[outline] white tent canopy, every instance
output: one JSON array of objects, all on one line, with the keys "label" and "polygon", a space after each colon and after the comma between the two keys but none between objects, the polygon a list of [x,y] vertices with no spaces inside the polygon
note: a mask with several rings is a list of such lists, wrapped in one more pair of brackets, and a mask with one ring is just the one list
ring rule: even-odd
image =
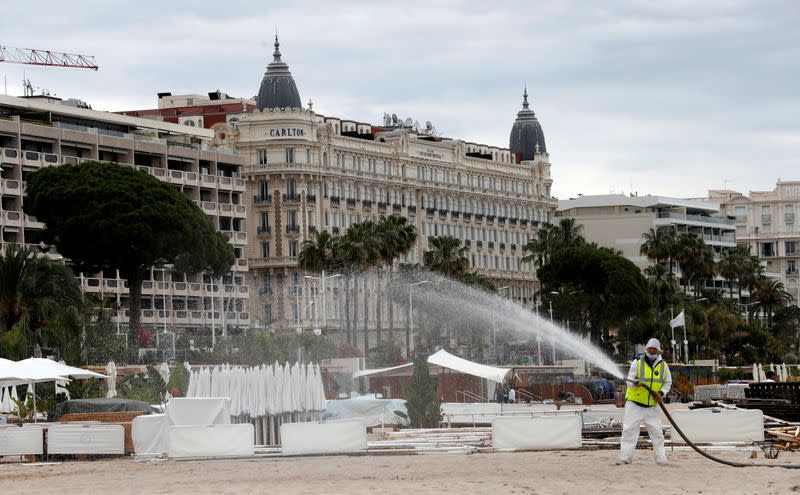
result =
[{"label": "white tent canopy", "polygon": [[428,363],[437,365],[446,368],[487,379],[496,382],[502,382],[512,369],[494,367],[473,362],[453,355],[443,350],[440,350],[428,357]]},{"label": "white tent canopy", "polygon": [[[473,362],[453,355],[444,350],[441,350],[429,356],[427,361],[429,365],[437,366],[480,377],[495,382],[502,382],[512,369],[494,367]],[[378,375],[413,366],[413,362],[401,365],[392,367],[377,369],[364,370],[354,373],[353,377],[356,378],[363,376]]]},{"label": "white tent canopy", "polygon": [[357,378],[359,377],[380,374],[413,366],[413,363],[407,363],[405,364],[391,367],[376,369],[370,369],[362,370],[358,371],[353,374],[353,378]]}]

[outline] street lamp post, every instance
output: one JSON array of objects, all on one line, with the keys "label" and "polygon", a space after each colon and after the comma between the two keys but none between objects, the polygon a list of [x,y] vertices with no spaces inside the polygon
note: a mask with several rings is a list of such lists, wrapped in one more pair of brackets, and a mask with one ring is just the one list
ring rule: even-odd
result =
[{"label": "street lamp post", "polygon": [[409,324],[407,333],[406,338],[406,357],[410,359],[413,349],[413,310],[412,287],[424,284],[429,283],[429,280],[425,280],[423,281],[417,282],[409,284]]},{"label": "street lamp post", "polygon": [[[552,335],[550,340],[552,352],[552,360],[554,366],[556,362],[555,337]],[[552,297],[549,301],[549,309],[551,324],[553,324],[553,318]],[[559,292],[552,291],[550,295],[559,295]]]},{"label": "street lamp post", "polygon": [[211,321],[212,343],[211,348],[213,352],[216,344],[216,331],[215,324],[216,320],[215,316],[214,297],[214,279],[213,274],[210,276],[210,280],[211,304]]}]

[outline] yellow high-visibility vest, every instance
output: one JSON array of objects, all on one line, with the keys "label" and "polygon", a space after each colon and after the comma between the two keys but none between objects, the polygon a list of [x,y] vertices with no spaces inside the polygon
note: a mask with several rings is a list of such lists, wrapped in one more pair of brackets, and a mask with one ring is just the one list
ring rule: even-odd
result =
[{"label": "yellow high-visibility vest", "polygon": [[[637,378],[639,382],[648,385],[654,393],[658,393],[663,386],[665,381],[665,376],[667,372],[666,363],[662,360],[653,370],[644,357],[640,357],[637,361]],[[629,387],[626,392],[626,399],[634,402],[640,405],[648,407],[655,405],[656,403],[649,391],[644,387],[640,386],[638,387]]]}]

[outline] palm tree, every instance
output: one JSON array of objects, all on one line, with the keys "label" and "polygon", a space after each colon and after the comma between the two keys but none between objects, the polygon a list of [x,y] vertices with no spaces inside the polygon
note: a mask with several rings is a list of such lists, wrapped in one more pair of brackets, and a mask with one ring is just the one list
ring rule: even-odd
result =
[{"label": "palm tree", "polygon": [[541,266],[549,261],[550,256],[556,248],[555,243],[557,236],[557,232],[553,226],[549,226],[544,228],[539,229],[535,238],[530,239],[528,243],[522,247],[522,252],[531,253],[526,255],[520,260],[523,262],[533,262],[539,266]]},{"label": "palm tree", "polygon": [[556,228],[558,233],[559,247],[564,248],[581,246],[585,243],[585,239],[583,235],[583,225],[576,225],[574,218],[562,218]]},{"label": "palm tree", "polygon": [[391,265],[396,258],[405,254],[415,245],[417,238],[417,230],[415,226],[409,223],[407,218],[394,215],[386,217],[382,217],[377,224],[377,234],[381,238],[380,247],[380,251],[382,262]]},{"label": "palm tree", "polygon": [[561,249],[581,246],[586,243],[583,233],[583,225],[576,225],[574,218],[562,218],[558,225],[552,225],[542,228],[537,231],[537,237],[531,240],[522,248],[523,252],[531,253],[522,258],[521,261],[526,262],[533,262],[541,266],[547,262],[553,253]]},{"label": "palm tree", "polygon": [[688,283],[693,282],[694,299],[697,299],[699,291],[699,285],[701,281],[705,279],[712,270],[708,264],[713,264],[713,254],[705,243],[702,238],[693,233],[684,233],[679,236],[677,240],[677,250],[676,259],[680,266],[685,282],[685,291],[688,287]]},{"label": "palm tree", "polygon": [[[409,252],[416,243],[418,235],[416,227],[408,222],[407,218],[394,215],[380,218],[377,225],[378,234],[381,238],[380,246],[382,263],[389,268],[390,274],[393,270],[395,260]],[[389,337],[390,345],[393,345],[394,333],[394,303],[389,299],[388,304],[389,328]],[[381,292],[378,298],[378,304],[381,305],[385,299],[384,294],[384,282],[381,277],[382,273],[379,266],[379,288]],[[376,318],[377,325],[376,332],[377,345],[382,346],[381,322],[382,318]]]},{"label": "palm tree", "polygon": [[675,275],[666,269],[663,265],[659,263],[645,268],[644,273],[646,275],[656,307],[657,313],[660,314],[663,302],[665,304],[672,299],[678,290],[678,286]]},{"label": "palm tree", "polygon": [[10,245],[0,257],[0,336],[15,327],[19,329],[27,341],[42,345],[48,344],[46,332],[51,323],[61,312],[81,307],[82,299],[79,285],[74,275],[70,269],[45,257],[38,257],[25,248]]},{"label": "palm tree", "polygon": [[301,245],[298,260],[298,266],[303,269],[315,272],[334,268],[338,261],[336,257],[338,238],[331,235],[327,230],[316,231],[313,238],[304,241]]},{"label": "palm tree", "polygon": [[648,232],[642,234],[642,244],[640,247],[640,254],[647,256],[648,259],[655,262],[656,264],[660,264],[662,260],[669,259],[671,250],[675,240],[675,230],[670,227],[664,227],[660,228],[650,228]]},{"label": "palm tree", "polygon": [[431,237],[430,242],[432,250],[425,252],[423,258],[424,266],[434,271],[441,273],[446,276],[453,277],[466,273],[469,268],[469,262],[465,255],[469,249],[463,246],[461,240],[451,236]]},{"label": "palm tree", "polygon": [[787,305],[792,300],[792,296],[785,288],[783,283],[777,280],[769,278],[764,278],[755,290],[755,298],[758,303],[757,306],[767,315],[767,328],[772,327],[773,314],[777,308]]},{"label": "palm tree", "polygon": [[729,284],[729,290],[730,298],[733,299],[733,288],[734,282],[739,280],[744,266],[745,256],[742,250],[738,246],[735,248],[727,249],[722,251],[720,255],[720,259],[717,264],[719,273]]}]

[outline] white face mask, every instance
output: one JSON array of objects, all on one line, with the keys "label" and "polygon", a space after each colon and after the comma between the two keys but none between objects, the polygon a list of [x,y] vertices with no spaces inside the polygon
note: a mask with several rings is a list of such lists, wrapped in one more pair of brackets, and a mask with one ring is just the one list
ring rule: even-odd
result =
[{"label": "white face mask", "polygon": [[652,353],[647,352],[646,354],[648,358],[652,359],[656,359],[657,358],[659,354],[657,353]]}]

